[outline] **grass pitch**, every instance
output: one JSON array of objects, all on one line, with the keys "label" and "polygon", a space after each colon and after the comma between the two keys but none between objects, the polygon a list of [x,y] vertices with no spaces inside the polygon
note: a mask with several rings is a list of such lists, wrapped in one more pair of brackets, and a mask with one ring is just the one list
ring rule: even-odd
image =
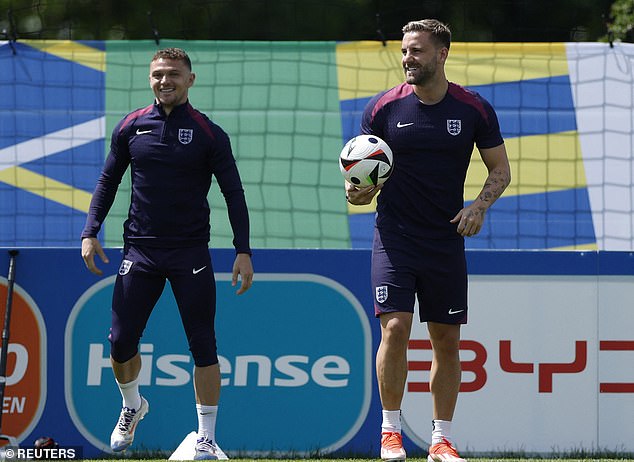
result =
[{"label": "grass pitch", "polygon": [[[492,458],[468,458],[468,462],[571,462],[612,462],[623,461],[634,462],[634,455],[626,457],[599,457],[595,458],[591,457],[567,458],[518,458],[514,457]],[[275,462],[280,460],[306,462],[375,462],[380,461],[380,458],[308,458],[304,459],[292,458],[282,458],[278,459],[264,458],[260,459],[246,458],[232,458],[229,460],[238,461]],[[154,462],[165,461],[166,459],[155,458],[149,459],[138,459],[130,458],[130,460],[145,462]],[[428,458],[424,457],[408,457],[407,462],[426,462]],[[85,462],[112,462],[113,459],[86,459]]]},{"label": "grass pitch", "polygon": [[[492,462],[496,461],[505,462],[606,462],[629,461],[634,461],[632,458],[618,458],[602,458],[558,459],[540,459],[528,458],[524,459],[520,458],[489,458],[467,459],[470,462]],[[341,459],[337,458],[309,459],[269,459],[235,458],[230,460],[241,461],[272,462],[281,460],[305,462],[376,462],[381,459],[377,458],[370,459]],[[427,457],[407,457],[408,462],[427,462]],[[113,459],[85,459],[85,462],[112,462]],[[164,461],[167,459],[129,459],[137,461],[154,462]]]}]

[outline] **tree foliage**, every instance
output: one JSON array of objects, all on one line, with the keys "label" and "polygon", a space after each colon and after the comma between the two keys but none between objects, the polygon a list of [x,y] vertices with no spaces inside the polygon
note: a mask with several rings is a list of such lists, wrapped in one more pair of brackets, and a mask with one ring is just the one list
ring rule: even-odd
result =
[{"label": "tree foliage", "polygon": [[634,38],[634,0],[615,0],[611,7],[610,14],[610,22],[608,28],[608,35],[603,38],[610,41],[617,40],[632,42]]},{"label": "tree foliage", "polygon": [[[454,31],[454,41],[595,41],[606,35],[606,20],[613,0],[553,0],[545,7],[544,2],[531,0],[232,0],[0,0],[0,27],[5,39],[20,38],[91,40],[123,39],[127,40],[168,38],[214,40],[400,40],[402,26],[409,20],[434,17],[449,23]],[[629,23],[620,25],[621,11],[628,10],[631,24],[632,0],[615,0],[613,10],[615,31],[626,30]]]}]

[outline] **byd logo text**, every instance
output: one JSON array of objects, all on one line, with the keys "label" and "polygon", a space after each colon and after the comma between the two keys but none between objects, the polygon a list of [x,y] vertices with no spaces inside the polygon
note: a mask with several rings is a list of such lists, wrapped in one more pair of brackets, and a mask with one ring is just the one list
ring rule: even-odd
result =
[{"label": "byd logo text", "polygon": [[[584,372],[587,362],[587,341],[577,340],[574,346],[574,359],[569,362],[561,362],[545,363],[515,362],[512,358],[512,345],[510,340],[499,340],[499,365],[502,371],[508,373],[533,374],[537,368],[539,393],[553,393],[553,375],[558,374],[570,374]],[[468,351],[474,354],[474,359],[461,362],[463,372],[471,372],[475,377],[471,382],[461,383],[460,392],[474,392],[483,388],[487,380],[487,373],[485,367],[488,355],[485,347],[481,343],[471,340],[461,340],[460,345],[460,351]],[[634,341],[628,340],[599,341],[599,351],[634,351]],[[634,383],[601,382],[598,387],[602,393],[634,393]],[[407,380],[407,392],[430,392],[429,382]],[[408,371],[431,371],[431,361],[413,361],[408,361]],[[408,350],[431,350],[431,342],[427,340],[410,340]]]}]

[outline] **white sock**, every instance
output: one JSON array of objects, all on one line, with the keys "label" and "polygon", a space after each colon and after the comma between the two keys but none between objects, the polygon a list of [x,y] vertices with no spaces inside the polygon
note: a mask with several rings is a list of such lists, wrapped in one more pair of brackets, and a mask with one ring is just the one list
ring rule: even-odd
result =
[{"label": "white sock", "polygon": [[387,410],[382,410],[382,432],[392,432],[401,433],[401,410],[395,410],[391,411]]},{"label": "white sock", "polygon": [[131,409],[138,410],[141,405],[141,398],[139,390],[139,376],[134,380],[123,384],[116,381],[122,396],[122,406]]},{"label": "white sock", "polygon": [[198,420],[198,438],[202,438],[204,437],[215,442],[215,430],[218,407],[217,405],[213,406],[209,405],[196,404]]},{"label": "white sock", "polygon": [[444,438],[451,442],[451,437],[450,439],[451,431],[451,426],[452,422],[444,420],[432,420],[432,445],[437,444],[443,442],[443,438]]}]

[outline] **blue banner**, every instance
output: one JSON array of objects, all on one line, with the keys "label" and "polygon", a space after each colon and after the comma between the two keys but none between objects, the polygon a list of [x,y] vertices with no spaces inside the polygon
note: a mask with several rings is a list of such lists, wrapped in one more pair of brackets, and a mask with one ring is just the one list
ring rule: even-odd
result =
[{"label": "blue banner", "polygon": [[[218,287],[217,332],[223,386],[217,428],[218,441],[227,454],[281,455],[311,455],[319,453],[378,455],[381,409],[374,374],[374,358],[380,337],[379,326],[373,312],[370,284],[370,250],[255,250],[254,257],[255,278],[253,288],[239,297],[230,283],[234,250],[211,250]],[[119,249],[107,249],[111,264],[100,263],[105,275],[97,278],[86,270],[78,249],[24,249],[16,257],[16,278],[4,410],[3,433],[14,434],[26,446],[42,435],[53,436],[61,445],[82,447],[84,457],[95,457],[109,451],[109,435],[119,415],[121,399],[110,367],[108,335],[112,289],[121,256]],[[134,449],[172,452],[197,425],[192,379],[193,366],[172,293],[168,284],[150,319],[139,349],[142,357],[141,392],[150,402],[150,411],[136,432]],[[472,275],[554,275],[589,276],[634,274],[634,257],[628,252],[503,252],[469,251],[468,264]],[[0,274],[7,275],[9,249],[0,249]],[[5,302],[7,279],[0,275],[1,302]],[[406,450],[420,451],[420,445],[405,437]]]}]

